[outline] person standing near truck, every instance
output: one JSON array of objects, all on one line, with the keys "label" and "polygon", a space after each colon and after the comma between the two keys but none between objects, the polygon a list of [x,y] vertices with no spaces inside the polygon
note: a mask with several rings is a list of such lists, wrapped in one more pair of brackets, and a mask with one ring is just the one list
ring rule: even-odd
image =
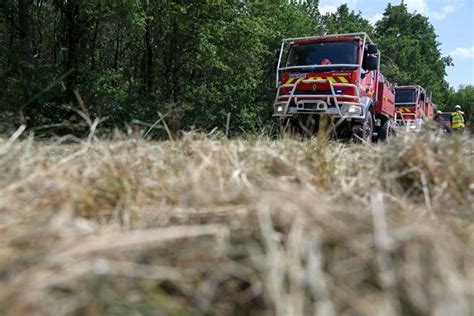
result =
[{"label": "person standing near truck", "polygon": [[433,116],[433,121],[436,122],[439,127],[442,128],[445,133],[450,134],[452,133],[451,128],[449,125],[442,116],[442,111],[438,110],[436,110],[436,113],[434,117]]},{"label": "person standing near truck", "polygon": [[461,111],[461,107],[460,105],[456,105],[455,108],[455,112],[452,113],[451,118],[452,123],[451,125],[454,131],[460,132],[461,133],[464,131],[465,127],[465,116],[464,112]]}]

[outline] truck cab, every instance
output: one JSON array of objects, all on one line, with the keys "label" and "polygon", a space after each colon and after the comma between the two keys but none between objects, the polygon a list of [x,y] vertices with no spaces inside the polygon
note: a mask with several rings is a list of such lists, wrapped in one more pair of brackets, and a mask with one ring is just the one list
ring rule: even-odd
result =
[{"label": "truck cab", "polygon": [[341,138],[351,137],[355,135],[369,142],[376,137],[385,139],[394,123],[395,113],[395,103],[394,89],[383,76],[380,72],[380,51],[366,33],[352,33],[299,38],[285,39],[282,43],[278,58],[276,70],[276,85],[277,91],[273,107],[273,115],[279,118],[283,128],[294,125],[307,134],[313,134],[318,131],[320,119],[323,116],[329,117],[331,124],[331,132]]},{"label": "truck cab", "polygon": [[397,86],[395,89],[395,104],[397,111],[396,120],[399,126],[404,126],[408,129],[419,131],[424,123],[428,120],[434,118],[434,107],[431,99],[431,95],[428,95],[424,88],[418,85],[413,85],[411,86]]}]

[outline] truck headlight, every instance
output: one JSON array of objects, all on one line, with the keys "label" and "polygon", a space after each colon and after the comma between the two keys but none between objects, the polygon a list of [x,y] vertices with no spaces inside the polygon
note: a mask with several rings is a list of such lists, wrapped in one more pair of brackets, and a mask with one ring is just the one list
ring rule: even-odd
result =
[{"label": "truck headlight", "polygon": [[360,106],[354,105],[343,105],[341,109],[341,111],[343,114],[354,115],[361,115],[362,113],[362,109]]},{"label": "truck headlight", "polygon": [[283,106],[278,106],[276,110],[278,112],[283,112]]}]

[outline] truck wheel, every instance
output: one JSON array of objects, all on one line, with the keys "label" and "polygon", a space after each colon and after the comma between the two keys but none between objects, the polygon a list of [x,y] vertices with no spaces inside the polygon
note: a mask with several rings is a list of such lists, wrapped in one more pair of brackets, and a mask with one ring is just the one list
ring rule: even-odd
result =
[{"label": "truck wheel", "polygon": [[372,113],[371,111],[368,111],[362,127],[361,135],[360,135],[363,140],[369,142],[369,143],[372,142],[373,135],[374,129],[374,123]]},{"label": "truck wheel", "polygon": [[390,120],[386,120],[384,124],[381,127],[378,135],[378,139],[382,141],[386,141],[390,140],[391,137],[395,136],[395,132],[393,128],[392,127]]}]

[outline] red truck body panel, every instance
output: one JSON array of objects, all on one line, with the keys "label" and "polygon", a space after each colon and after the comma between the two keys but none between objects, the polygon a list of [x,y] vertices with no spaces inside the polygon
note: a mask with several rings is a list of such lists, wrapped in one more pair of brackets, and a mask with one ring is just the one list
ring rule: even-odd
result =
[{"label": "red truck body panel", "polygon": [[432,119],[435,115],[436,114],[435,111],[434,104],[433,104],[431,96],[429,97],[427,97],[427,101],[426,102],[424,112],[426,120],[427,119]]},{"label": "red truck body panel", "polygon": [[385,81],[383,77],[380,77],[378,84],[378,91],[377,102],[375,106],[375,113],[380,113],[385,116],[392,118],[394,118],[396,114],[395,99],[395,94],[393,89],[391,85]]}]

